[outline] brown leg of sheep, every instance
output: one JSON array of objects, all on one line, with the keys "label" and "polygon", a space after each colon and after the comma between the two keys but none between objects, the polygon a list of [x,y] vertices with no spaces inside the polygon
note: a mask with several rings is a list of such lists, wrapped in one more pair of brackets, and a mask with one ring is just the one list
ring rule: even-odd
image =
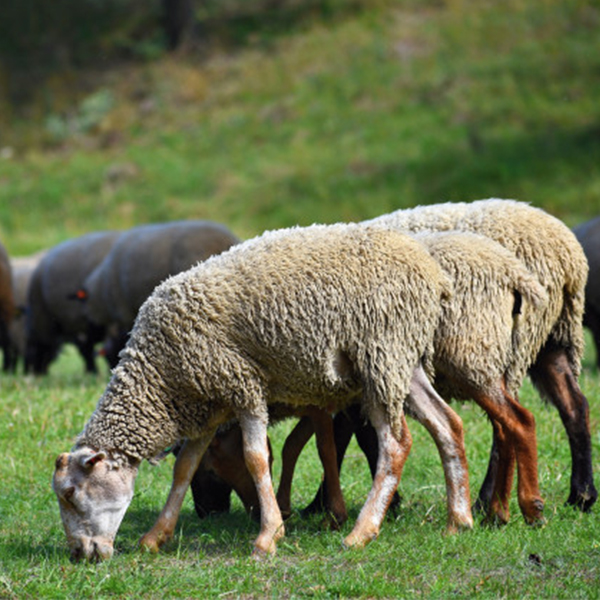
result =
[{"label": "brown leg of sheep", "polygon": [[588,402],[580,388],[563,349],[544,348],[530,372],[533,382],[540,391],[558,410],[568,436],[571,451],[572,465],[570,491],[567,503],[588,512],[597,500],[598,494],[593,481],[592,458]]},{"label": "brown leg of sheep", "polygon": [[[358,415],[360,415],[360,405],[354,405],[349,407],[344,411],[338,412],[334,418],[334,437],[336,449],[336,455],[338,472],[341,472],[341,465],[347,448],[355,431],[355,421],[358,422]],[[327,487],[324,481],[322,482],[312,502],[302,510],[302,514],[312,514],[323,511],[329,504],[327,496]],[[373,477],[375,472],[377,456],[377,449],[375,444],[374,460],[372,460],[373,451],[367,456]]]},{"label": "brown leg of sheep", "polygon": [[537,466],[537,448],[534,417],[531,412],[524,408],[507,393],[503,381],[497,389],[488,394],[477,390],[473,395],[474,399],[501,428],[507,438],[498,440],[500,455],[498,479],[495,486],[490,511],[490,519],[497,517],[502,521],[507,517],[500,508],[499,503],[507,507],[507,494],[509,470],[503,475],[500,471],[501,465],[510,464],[510,446],[514,449],[518,471],[518,495],[520,509],[526,521],[531,524],[543,522],[543,502],[539,493]]},{"label": "brown leg of sheep", "polygon": [[244,458],[248,469],[255,483],[258,495],[261,512],[261,528],[258,536],[255,541],[253,555],[258,558],[275,553],[276,547],[276,541],[284,535],[284,528],[282,516],[274,493],[269,464],[269,454],[267,438],[267,424],[266,419],[251,413],[243,413],[238,416],[243,435]]},{"label": "brown leg of sheep", "polygon": [[496,463],[493,480],[491,482],[490,493],[485,512],[486,516],[485,522],[498,525],[508,523],[510,515],[509,504],[513,482],[516,459],[513,443],[500,424],[492,419],[494,441],[493,445],[496,449]]},{"label": "brown leg of sheep", "polygon": [[276,497],[284,520],[291,516],[291,489],[294,471],[296,463],[300,454],[314,432],[314,428],[311,420],[307,417],[302,417],[288,436],[285,441],[282,451],[282,465],[279,485]]},{"label": "brown leg of sheep", "polygon": [[291,512],[291,487],[295,465],[299,455],[313,433],[316,433],[317,447],[325,475],[324,481],[326,486],[326,506],[332,518],[331,527],[337,530],[347,519],[347,512],[339,480],[339,472],[336,448],[334,440],[333,419],[329,413],[316,407],[308,407],[305,412],[306,416],[302,417],[294,429],[287,438],[282,453],[282,471],[277,496],[279,506],[285,519]]},{"label": "brown leg of sheep", "polygon": [[378,407],[371,410],[369,417],[373,426],[377,431],[379,450],[379,455],[377,469],[373,484],[355,525],[351,533],[345,538],[344,543],[347,547],[361,547],[377,537],[380,527],[390,503],[399,483],[402,471],[412,444],[412,439],[404,416],[402,416],[400,438],[395,437],[382,407]]},{"label": "brown leg of sheep", "polygon": [[340,483],[336,449],[334,439],[333,420],[330,413],[314,407],[309,407],[307,413],[315,430],[319,455],[324,471],[324,480],[327,487],[327,507],[332,518],[331,527],[336,530],[346,521],[348,517]]},{"label": "brown leg of sheep", "polygon": [[178,454],[174,467],[172,486],[166,503],[152,529],[141,538],[139,543],[142,548],[156,553],[162,545],[172,537],[186,492],[204,453],[214,435],[215,430],[211,430],[202,437],[195,440],[186,440]]},{"label": "brown leg of sheep", "polygon": [[464,443],[464,436],[462,422],[460,418],[435,391],[422,368],[419,367],[414,373],[406,406],[409,414],[415,418],[427,429],[434,439],[442,461],[446,482],[448,512],[447,533],[454,533],[461,529],[472,528],[473,522],[470,505],[470,498],[468,469]]}]

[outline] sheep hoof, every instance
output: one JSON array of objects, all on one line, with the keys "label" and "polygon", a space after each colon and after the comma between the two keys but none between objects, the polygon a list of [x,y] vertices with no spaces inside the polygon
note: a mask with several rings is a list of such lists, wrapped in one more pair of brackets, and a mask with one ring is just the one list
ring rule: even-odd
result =
[{"label": "sheep hoof", "polygon": [[376,539],[378,534],[374,532],[368,535],[360,536],[357,534],[350,533],[343,541],[343,545],[346,549],[353,548],[362,548],[366,546],[371,541]]},{"label": "sheep hoof", "polygon": [[163,533],[157,535],[150,532],[141,537],[139,543],[139,547],[143,550],[155,554],[159,552],[161,546],[168,540],[168,536]]},{"label": "sheep hoof", "polygon": [[274,555],[276,551],[273,543],[270,548],[266,549],[255,546],[252,552],[252,558],[256,561],[263,561]]},{"label": "sheep hoof", "polygon": [[596,501],[598,496],[598,493],[592,483],[591,487],[587,488],[584,490],[572,490],[566,502],[566,504],[585,512],[589,512]]},{"label": "sheep hoof", "polygon": [[531,526],[538,527],[544,526],[546,524],[546,520],[543,515],[544,502],[540,499],[536,499],[531,502],[531,506],[528,510],[524,510],[523,513],[526,523]]}]

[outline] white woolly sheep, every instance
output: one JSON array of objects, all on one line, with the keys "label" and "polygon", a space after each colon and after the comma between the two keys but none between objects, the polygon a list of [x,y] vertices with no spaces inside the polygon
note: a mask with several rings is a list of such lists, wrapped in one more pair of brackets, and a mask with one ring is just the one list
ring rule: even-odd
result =
[{"label": "white woolly sheep", "polygon": [[[571,487],[567,503],[588,511],[598,498],[593,479],[588,403],[578,384],[583,344],[582,320],[588,265],[582,249],[572,232],[559,220],[540,209],[514,200],[489,199],[468,203],[446,203],[400,210],[364,223],[371,224],[381,223],[407,232],[459,230],[476,232],[494,240],[515,254],[536,277],[547,293],[548,301],[539,311],[529,311],[521,320],[520,342],[505,376],[507,391],[515,397],[527,371],[543,398],[548,399],[558,410],[569,439],[572,459]],[[486,507],[491,503],[498,455],[498,431],[495,430],[489,469],[479,495],[478,504]],[[505,476],[513,470],[508,466]]]},{"label": "white woolly sheep", "polygon": [[[431,351],[441,303],[448,283],[439,266],[417,241],[396,232],[370,231],[358,226],[337,225],[273,232],[244,243],[160,284],[141,308],[128,343],[104,393],[73,450],[58,457],[53,482],[73,559],[111,557],[114,537],[132,497],[139,462],[158,454],[176,440],[187,438],[176,460],[170,497],[153,528],[141,539],[141,545],[155,551],[173,532],[186,489],[218,425],[235,416],[243,430],[245,458],[260,497],[261,529],[254,548],[257,554],[273,552],[284,530],[269,474],[267,444],[267,405],[279,402],[298,407],[309,403],[338,410],[358,397],[378,434],[380,458],[372,489],[346,544],[357,547],[376,537],[412,443],[403,414],[403,401],[412,386],[429,385],[420,363]],[[458,485],[468,492],[466,461]]]},{"label": "white woolly sheep", "polygon": [[[506,451],[515,452],[519,466],[519,504],[526,520],[531,523],[540,521],[543,505],[538,489],[536,436],[533,415],[516,402],[505,389],[504,376],[511,363],[515,349],[521,342],[521,325],[529,312],[539,310],[546,300],[546,294],[537,280],[513,254],[489,238],[467,232],[417,233],[415,238],[421,241],[453,282],[452,298],[442,304],[442,313],[435,334],[432,361],[435,374],[434,387],[446,398],[473,399],[480,404],[507,439]],[[307,420],[302,420],[284,444],[281,482],[277,497],[281,507],[288,509],[293,468],[299,453],[313,431]],[[447,481],[454,476],[447,446],[442,433],[432,428],[432,414],[423,410],[424,403],[416,390],[406,401],[405,410],[429,429],[438,445]],[[489,518],[507,520],[510,486],[496,489]],[[229,451],[237,454],[237,459],[228,455],[228,461],[237,461],[237,466],[226,471],[213,467],[228,484],[238,480],[243,464],[240,447],[230,444]],[[364,448],[367,455],[377,450],[373,438],[370,447]],[[228,480],[227,475],[237,470],[236,480]],[[203,492],[197,484],[193,489],[196,495]],[[345,445],[336,449],[341,457],[345,450]],[[457,501],[449,497],[449,508]],[[213,462],[223,458],[215,456]]]}]

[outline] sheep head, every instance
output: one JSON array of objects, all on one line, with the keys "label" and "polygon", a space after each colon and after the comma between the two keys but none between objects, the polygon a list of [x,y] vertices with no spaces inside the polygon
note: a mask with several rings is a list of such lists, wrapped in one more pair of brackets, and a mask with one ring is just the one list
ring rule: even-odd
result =
[{"label": "sheep head", "polygon": [[63,525],[66,533],[71,555],[71,560],[75,562],[84,559],[91,561],[99,561],[111,558],[113,553],[113,542],[124,515],[133,497],[134,484],[138,469],[137,465],[111,459],[105,452],[83,447],[71,453],[62,453],[57,459],[52,484],[53,489],[57,496]]}]

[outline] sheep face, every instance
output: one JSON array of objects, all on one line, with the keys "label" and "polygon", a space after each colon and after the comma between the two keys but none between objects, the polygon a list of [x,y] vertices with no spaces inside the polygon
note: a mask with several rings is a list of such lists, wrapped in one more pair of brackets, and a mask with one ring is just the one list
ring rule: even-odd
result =
[{"label": "sheep face", "polygon": [[132,499],[137,466],[123,465],[112,460],[104,453],[83,447],[72,453],[62,453],[57,459],[52,485],[58,499],[62,521],[66,533],[71,555],[71,560],[75,562],[84,559],[91,561],[101,561],[112,557],[114,539],[123,517]]}]

